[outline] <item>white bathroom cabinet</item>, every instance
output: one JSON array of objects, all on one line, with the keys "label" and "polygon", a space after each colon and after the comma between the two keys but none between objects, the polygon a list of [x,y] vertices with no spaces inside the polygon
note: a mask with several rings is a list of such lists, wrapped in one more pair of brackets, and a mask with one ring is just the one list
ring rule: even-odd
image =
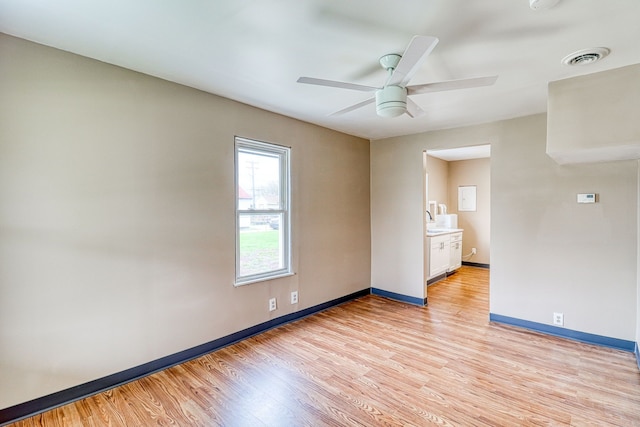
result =
[{"label": "white bathroom cabinet", "polygon": [[454,271],[461,266],[462,256],[462,230],[456,229],[451,232],[441,233],[429,236],[427,236],[427,243],[428,253],[427,257],[428,267],[428,280],[445,273]]},{"label": "white bathroom cabinet", "polygon": [[445,272],[448,270],[450,263],[450,234],[444,234],[435,236],[429,237],[429,247],[430,251],[429,258],[429,278],[436,276]]},{"label": "white bathroom cabinet", "polygon": [[450,233],[450,256],[449,267],[447,271],[451,272],[461,267],[462,255],[462,233],[461,232],[457,233]]}]

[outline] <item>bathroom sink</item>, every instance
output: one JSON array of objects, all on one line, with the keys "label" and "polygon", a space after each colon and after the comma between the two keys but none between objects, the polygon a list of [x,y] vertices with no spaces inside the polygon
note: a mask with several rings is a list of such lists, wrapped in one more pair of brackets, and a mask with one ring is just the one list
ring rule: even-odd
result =
[{"label": "bathroom sink", "polygon": [[427,234],[435,234],[449,232],[452,230],[446,229],[427,229]]}]

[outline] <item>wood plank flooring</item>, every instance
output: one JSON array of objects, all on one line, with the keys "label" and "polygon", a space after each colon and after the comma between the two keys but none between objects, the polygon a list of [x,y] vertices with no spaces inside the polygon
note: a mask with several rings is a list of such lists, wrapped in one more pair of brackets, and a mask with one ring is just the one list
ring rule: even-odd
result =
[{"label": "wood plank flooring", "polygon": [[149,426],[153,425],[294,426],[372,426],[385,425],[500,426],[539,425],[580,426],[587,425],[640,426],[640,375],[633,354],[538,334],[488,322],[488,270],[465,266],[453,276],[428,288],[429,307],[421,308],[370,295],[270,331],[202,357],[117,388],[21,421],[12,426]]}]

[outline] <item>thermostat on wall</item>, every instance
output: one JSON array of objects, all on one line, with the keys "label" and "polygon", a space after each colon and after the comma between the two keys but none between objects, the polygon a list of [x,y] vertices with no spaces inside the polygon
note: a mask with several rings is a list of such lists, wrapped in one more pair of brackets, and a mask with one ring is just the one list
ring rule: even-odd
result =
[{"label": "thermostat on wall", "polygon": [[577,194],[577,203],[596,203],[596,194],[594,193],[584,193],[580,194]]}]

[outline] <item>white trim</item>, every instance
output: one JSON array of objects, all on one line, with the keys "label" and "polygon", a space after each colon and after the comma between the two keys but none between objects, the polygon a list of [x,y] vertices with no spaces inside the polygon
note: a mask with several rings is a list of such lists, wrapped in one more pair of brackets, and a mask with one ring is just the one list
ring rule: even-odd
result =
[{"label": "white trim", "polygon": [[[291,171],[290,164],[291,148],[279,145],[246,139],[236,136],[234,149],[235,189],[235,213],[236,221],[235,232],[236,236],[235,275],[234,286],[238,286],[293,275],[291,259],[291,232],[290,193],[291,189],[290,180]],[[279,229],[282,237],[281,254],[283,267],[276,270],[243,276],[239,276],[240,272],[240,215],[280,215]],[[280,173],[278,209],[240,209],[239,200],[239,164],[238,155],[240,151],[247,153],[254,153],[258,155],[270,155],[278,158]]]},{"label": "white trim", "polygon": [[268,276],[257,278],[244,280],[240,281],[236,280],[233,286],[237,287],[252,284],[254,283],[267,281],[295,275],[295,272],[289,272],[280,274],[277,275],[273,274]]}]

